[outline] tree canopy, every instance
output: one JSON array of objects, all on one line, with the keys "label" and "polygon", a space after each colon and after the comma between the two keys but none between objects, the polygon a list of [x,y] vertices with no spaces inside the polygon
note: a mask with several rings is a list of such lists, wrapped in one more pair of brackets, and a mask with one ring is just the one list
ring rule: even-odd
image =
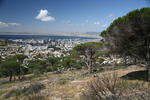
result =
[{"label": "tree canopy", "polygon": [[4,62],[3,60],[0,66],[0,70],[2,74],[3,72],[3,75],[8,76],[9,76],[9,81],[11,81],[13,76],[15,77],[15,75],[18,75],[19,70],[21,63],[16,61],[17,60],[13,58],[15,57],[10,56],[6,58]]},{"label": "tree canopy", "polygon": [[150,8],[141,8],[143,9],[138,9],[130,12],[124,16],[122,17],[120,17],[113,21],[109,27],[101,33],[101,35],[103,38],[108,49],[111,53],[115,53],[118,54],[122,56],[130,56],[136,58],[145,62],[146,65],[147,63],[147,68],[150,69],[150,32]]},{"label": "tree canopy", "polygon": [[80,59],[85,61],[82,62],[84,62],[90,73],[91,72],[93,71],[93,67],[95,67],[96,60],[98,57],[100,53],[99,53],[101,50],[103,43],[99,42],[89,42],[81,44],[80,44],[74,47],[73,49],[78,56],[79,54]]}]

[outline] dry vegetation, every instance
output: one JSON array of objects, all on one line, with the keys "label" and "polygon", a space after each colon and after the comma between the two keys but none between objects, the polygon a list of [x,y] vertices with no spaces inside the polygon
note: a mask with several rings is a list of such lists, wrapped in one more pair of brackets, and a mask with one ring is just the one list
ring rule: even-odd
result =
[{"label": "dry vegetation", "polygon": [[[38,76],[28,75],[27,78],[21,81],[12,82],[10,83],[6,81],[8,79],[0,79],[0,100],[150,100],[145,98],[149,96],[148,92],[148,83],[144,81],[134,80],[125,80],[118,78],[128,73],[144,69],[142,68],[134,66],[124,69],[119,69],[115,71],[117,74],[112,74],[114,71],[109,71],[98,73],[97,73],[96,77],[93,78],[93,74],[89,75],[87,71],[83,70],[77,71],[67,71],[63,73],[60,74],[48,73],[44,75]],[[130,98],[132,99],[122,99],[122,97],[126,97],[127,98],[129,96],[134,96]],[[138,97],[140,99],[133,99],[134,97]],[[110,75],[109,77],[107,76]],[[109,98],[111,99],[106,99]]]},{"label": "dry vegetation", "polygon": [[84,92],[83,90],[83,94],[80,99],[81,100],[149,100],[150,96],[150,92],[149,90],[150,88],[148,83],[140,81],[132,81],[126,80],[119,78],[118,77],[116,73],[112,73],[114,74],[109,74],[101,76],[99,76],[95,78],[89,82],[88,83]]},{"label": "dry vegetation", "polygon": [[52,100],[58,98],[62,98],[66,100],[66,98],[68,98],[73,99],[76,94],[76,93],[80,92],[80,91],[82,87],[81,85],[76,86],[78,82],[74,81],[76,80],[80,80],[85,78],[89,75],[86,74],[89,72],[82,70],[78,71],[67,71],[61,74],[48,73],[44,75],[38,76],[28,75],[24,77],[28,77],[25,80],[21,81],[12,82],[8,82],[7,79],[1,79],[0,82],[0,100]]}]

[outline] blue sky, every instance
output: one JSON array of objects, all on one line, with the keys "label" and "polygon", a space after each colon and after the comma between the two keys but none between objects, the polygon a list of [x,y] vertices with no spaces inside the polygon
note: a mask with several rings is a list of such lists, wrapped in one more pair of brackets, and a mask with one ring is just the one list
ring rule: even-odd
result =
[{"label": "blue sky", "polygon": [[73,32],[100,32],[110,25],[110,23],[116,18],[124,15],[128,12],[138,8],[149,7],[150,3],[146,0],[0,0],[0,31],[3,32],[26,32],[41,33],[62,32],[68,32],[66,33]]}]

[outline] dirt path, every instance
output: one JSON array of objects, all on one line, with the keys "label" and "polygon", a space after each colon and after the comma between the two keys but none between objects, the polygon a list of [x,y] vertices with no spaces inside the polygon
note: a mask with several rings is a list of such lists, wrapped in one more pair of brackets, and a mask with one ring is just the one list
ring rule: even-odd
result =
[{"label": "dirt path", "polygon": [[[102,72],[95,74],[98,76],[109,75],[114,73],[117,74],[118,77],[121,77],[129,73],[136,71],[144,70],[144,68],[136,66],[131,66],[125,69],[119,69],[114,71],[110,71]],[[91,80],[93,77],[87,77],[81,80],[75,80],[70,82],[71,84],[75,84],[78,85],[79,83],[79,85],[87,82]]]}]

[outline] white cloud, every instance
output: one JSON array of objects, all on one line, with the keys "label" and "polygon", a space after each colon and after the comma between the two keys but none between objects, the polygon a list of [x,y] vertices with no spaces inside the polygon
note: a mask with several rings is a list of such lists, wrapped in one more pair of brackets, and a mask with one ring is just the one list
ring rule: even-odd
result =
[{"label": "white cloud", "polygon": [[20,26],[20,24],[16,23],[8,23],[8,25],[15,26]]},{"label": "white cloud", "polygon": [[46,21],[55,21],[55,18],[51,16],[48,16],[48,10],[44,9],[45,10],[41,9],[39,13],[36,17],[37,20]]},{"label": "white cloud", "polygon": [[94,22],[95,26],[96,25],[102,24],[98,21]]},{"label": "white cloud", "polygon": [[8,24],[3,22],[0,22],[0,27],[8,27]]},{"label": "white cloud", "polygon": [[12,26],[20,26],[20,24],[16,23],[9,23],[1,22],[0,20],[0,28],[2,28]]}]

